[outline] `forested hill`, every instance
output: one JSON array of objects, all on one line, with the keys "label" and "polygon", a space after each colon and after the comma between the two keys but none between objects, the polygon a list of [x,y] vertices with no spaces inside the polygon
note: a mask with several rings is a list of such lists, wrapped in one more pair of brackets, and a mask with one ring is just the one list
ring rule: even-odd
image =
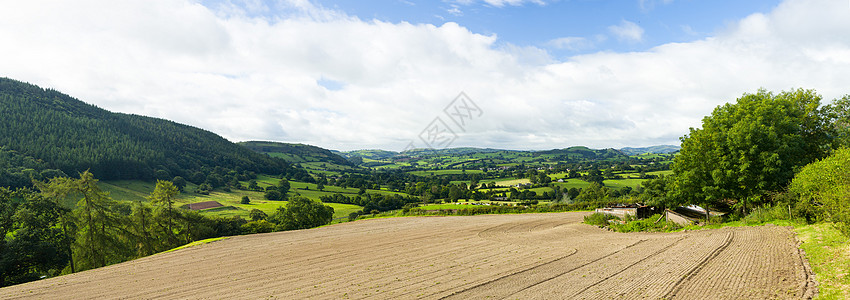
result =
[{"label": "forested hill", "polygon": [[56,91],[6,78],[0,78],[0,161],[0,186],[17,186],[28,185],[31,177],[37,179],[43,175],[57,173],[56,168],[71,176],[88,169],[100,179],[143,179],[183,177],[191,181],[202,180],[212,172],[223,173],[229,171],[275,174],[305,172],[294,168],[283,160],[254,152],[229,141],[209,131],[157,118],[109,112]]},{"label": "forested hill", "polygon": [[274,142],[256,141],[239,142],[240,145],[257,152],[267,154],[271,156],[281,158],[291,163],[312,162],[322,162],[350,166],[354,166],[350,162],[343,157],[334,153],[329,150],[311,145]]}]

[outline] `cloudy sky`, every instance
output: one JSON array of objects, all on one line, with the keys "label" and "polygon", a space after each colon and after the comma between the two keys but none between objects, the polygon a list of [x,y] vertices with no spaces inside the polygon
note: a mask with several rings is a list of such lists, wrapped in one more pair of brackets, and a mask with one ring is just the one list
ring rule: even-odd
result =
[{"label": "cloudy sky", "polygon": [[234,141],[263,140],[303,143],[341,150],[376,148],[399,151],[408,148],[472,146],[514,149],[551,149],[583,144],[595,148],[673,144],[715,107],[763,87],[774,92],[799,87],[817,90],[826,101],[850,93],[850,0],[617,0],[454,0],[432,1],[404,0],[240,0],[2,1],[0,8],[0,75],[58,90],[111,111],[159,117],[207,129]]}]

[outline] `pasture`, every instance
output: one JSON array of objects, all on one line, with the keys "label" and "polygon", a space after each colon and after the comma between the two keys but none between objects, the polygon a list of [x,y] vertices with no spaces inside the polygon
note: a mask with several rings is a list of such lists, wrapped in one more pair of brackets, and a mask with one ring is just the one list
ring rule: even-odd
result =
[{"label": "pasture", "polygon": [[[280,206],[285,206],[286,201],[273,201],[265,199],[264,192],[260,192],[234,189],[229,192],[216,190],[207,195],[198,194],[190,191],[195,190],[196,186],[190,183],[185,189],[186,191],[178,194],[176,201],[178,206],[191,203],[214,201],[221,203],[224,207],[212,209],[201,210],[200,213],[209,216],[227,217],[238,216],[248,219],[249,212],[253,209],[258,209],[270,215]],[[154,189],[156,182],[135,180],[124,180],[122,181],[102,181],[98,184],[104,191],[108,192],[113,199],[119,201],[137,201],[148,202],[147,198]],[[321,196],[339,193],[349,196],[356,196],[359,189],[327,186],[321,191],[317,190],[316,184],[291,181],[290,196],[298,195],[319,201]],[[346,217],[351,213],[363,208],[356,205],[330,203],[324,203],[334,208],[334,218],[341,218]],[[265,187],[278,184],[279,179],[263,175],[257,177],[258,186]],[[392,194],[398,193],[388,191],[368,190],[369,193]],[[241,204],[242,196],[249,196],[250,204]],[[242,182],[246,187],[248,182]]]}]

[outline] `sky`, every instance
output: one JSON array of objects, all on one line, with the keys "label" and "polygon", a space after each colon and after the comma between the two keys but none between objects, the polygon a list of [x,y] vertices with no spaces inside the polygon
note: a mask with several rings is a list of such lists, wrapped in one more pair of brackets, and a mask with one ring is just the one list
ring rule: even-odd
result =
[{"label": "sky", "polygon": [[596,148],[612,148],[675,144],[716,107],[762,88],[775,92],[797,88],[816,89],[825,104],[850,92],[850,0],[609,0],[453,0],[431,1],[403,0],[222,0],[22,1],[0,0],[0,76],[51,88],[110,111],[163,118],[209,130],[233,141],[262,140],[309,144],[335,150],[380,149],[399,151],[411,148],[480,147],[523,150],[544,150],[580,145]]}]

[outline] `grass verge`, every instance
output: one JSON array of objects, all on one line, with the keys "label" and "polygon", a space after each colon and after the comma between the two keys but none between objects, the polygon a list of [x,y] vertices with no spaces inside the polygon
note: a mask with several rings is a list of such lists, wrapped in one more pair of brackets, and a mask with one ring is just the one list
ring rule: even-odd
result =
[{"label": "grass verge", "polygon": [[219,237],[215,238],[212,238],[193,242],[185,245],[161,252],[162,253],[166,253],[182,249],[204,244],[210,243],[216,241],[222,240],[227,238],[229,237]]},{"label": "grass verge", "polygon": [[848,273],[850,269],[850,245],[847,238],[843,236],[830,223],[819,223],[821,224],[804,225],[798,226],[794,229],[802,242],[800,246],[805,252],[813,271],[816,275],[815,278],[818,283],[818,299],[850,299],[850,277]]}]

